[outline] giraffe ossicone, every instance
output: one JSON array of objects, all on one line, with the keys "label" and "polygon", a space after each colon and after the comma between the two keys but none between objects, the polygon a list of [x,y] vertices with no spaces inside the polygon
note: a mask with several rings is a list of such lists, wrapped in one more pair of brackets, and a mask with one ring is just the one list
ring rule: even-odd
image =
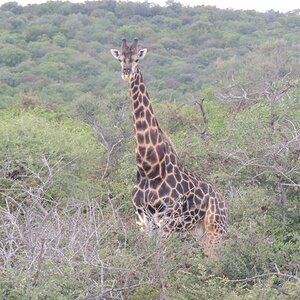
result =
[{"label": "giraffe ossicone", "polygon": [[160,127],[153,110],[138,63],[148,53],[146,48],[138,50],[138,39],[136,38],[131,46],[127,45],[126,39],[122,39],[121,50],[111,49],[111,53],[120,62],[122,69],[122,79],[129,82],[134,126],[134,132],[136,145],[135,150],[137,166],[137,175],[132,200],[137,217],[137,224],[143,227],[146,232],[151,232],[159,228],[166,237],[177,231],[190,231],[196,239],[206,255],[213,255],[220,244],[221,239],[226,230],[227,220],[227,213],[226,204],[221,194],[212,184],[186,168],[180,161],[172,143]]}]

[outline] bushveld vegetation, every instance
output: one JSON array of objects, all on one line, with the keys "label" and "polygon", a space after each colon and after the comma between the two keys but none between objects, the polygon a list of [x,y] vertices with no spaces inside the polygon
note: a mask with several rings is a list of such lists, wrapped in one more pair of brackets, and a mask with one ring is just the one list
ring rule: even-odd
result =
[{"label": "bushveld vegetation", "polygon": [[[109,0],[79,4],[56,2],[23,7],[11,1],[0,7],[0,224],[0,299],[7,299],[288,299],[300,299],[300,96],[299,55],[300,23],[299,10],[288,13],[222,10],[205,6],[188,8],[170,0],[165,8],[147,3],[117,2]],[[149,52],[141,67],[160,124],[171,138],[182,160],[191,170],[216,183],[228,200],[230,216],[229,226],[224,245],[218,257],[211,259],[204,258],[191,236],[183,234],[176,235],[165,245],[157,238],[147,238],[137,228],[130,198],[135,174],[135,162],[129,98],[126,84],[121,81],[119,64],[110,57],[109,49],[118,47],[123,36],[129,39],[138,36]]]}]

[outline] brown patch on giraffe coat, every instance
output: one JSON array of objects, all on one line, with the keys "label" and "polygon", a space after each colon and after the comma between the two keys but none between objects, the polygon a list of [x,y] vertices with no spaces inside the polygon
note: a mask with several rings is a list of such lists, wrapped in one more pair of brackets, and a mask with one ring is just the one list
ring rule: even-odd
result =
[{"label": "brown patch on giraffe coat", "polygon": [[157,126],[157,122],[155,118],[153,116],[152,119],[152,123],[151,123],[153,127],[156,127]]},{"label": "brown patch on giraffe coat", "polygon": [[170,187],[164,182],[163,182],[160,187],[159,189],[159,193],[158,191],[160,197],[162,197],[168,195],[170,192]]},{"label": "brown patch on giraffe coat", "polygon": [[150,184],[151,188],[156,189],[160,186],[162,182],[161,178],[157,178],[153,180],[150,180]]},{"label": "brown patch on giraffe coat", "polygon": [[176,186],[176,181],[174,176],[173,175],[169,175],[166,180],[169,185],[173,188]]},{"label": "brown patch on giraffe coat", "polygon": [[133,200],[136,206],[139,207],[143,207],[144,203],[144,192],[139,189],[135,194],[133,198]]},{"label": "brown patch on giraffe coat", "polygon": [[134,111],[136,108],[137,110],[138,105],[139,107],[139,102],[138,101],[134,101],[133,104]]},{"label": "brown patch on giraffe coat", "polygon": [[146,119],[150,127],[151,123],[151,120],[152,116],[149,110],[147,108],[146,113]]},{"label": "brown patch on giraffe coat", "polygon": [[139,144],[143,144],[145,142],[144,135],[140,133],[137,133],[137,140]]},{"label": "brown patch on giraffe coat", "polygon": [[144,110],[145,109],[141,106],[140,106],[135,110],[134,114],[136,119],[140,118],[141,116],[141,114]]},{"label": "brown patch on giraffe coat", "polygon": [[145,140],[146,144],[150,144],[150,142],[149,131],[146,131],[144,135],[145,135]]},{"label": "brown patch on giraffe coat", "polygon": [[157,138],[158,134],[157,130],[151,128],[150,131],[150,136],[152,144],[155,146],[157,142]]},{"label": "brown patch on giraffe coat", "polygon": [[202,182],[200,185],[201,188],[204,194],[207,194],[208,192],[208,187],[206,183]]},{"label": "brown patch on giraffe coat", "polygon": [[152,166],[152,170],[151,171],[148,175],[149,178],[155,178],[159,176],[160,174],[160,165],[158,162],[156,165]]},{"label": "brown patch on giraffe coat", "polygon": [[151,146],[147,149],[147,153],[146,158],[150,163],[156,163],[157,161],[157,157],[155,149]]},{"label": "brown patch on giraffe coat", "polygon": [[136,129],[141,131],[145,131],[143,130],[147,129],[148,125],[147,127],[147,122],[144,120],[137,120],[135,124],[136,124]]},{"label": "brown patch on giraffe coat", "polygon": [[183,192],[185,193],[189,190],[188,183],[187,181],[182,181]]},{"label": "brown patch on giraffe coat", "polygon": [[145,92],[145,88],[144,84],[140,84],[139,87],[140,92],[143,93]]},{"label": "brown patch on giraffe coat", "polygon": [[135,100],[138,98],[139,93],[138,92],[134,94],[132,94],[132,99]]},{"label": "brown patch on giraffe coat", "polygon": [[132,90],[132,94],[135,94],[138,90],[138,86],[134,86]]},{"label": "brown patch on giraffe coat", "polygon": [[164,158],[165,154],[165,148],[163,144],[158,144],[156,147],[157,157],[158,155],[158,160],[160,161]]},{"label": "brown patch on giraffe coat", "polygon": [[143,96],[143,105],[146,107],[150,106],[149,105],[149,101],[147,97],[145,96]]},{"label": "brown patch on giraffe coat", "polygon": [[[175,156],[172,152],[170,155],[170,160],[173,165],[175,165],[176,161]],[[183,175],[184,177],[184,174]]]},{"label": "brown patch on giraffe coat", "polygon": [[169,174],[173,173],[173,170],[174,168],[172,164],[168,164],[167,167],[167,173]]},{"label": "brown patch on giraffe coat", "polygon": [[142,167],[145,171],[147,173],[152,169],[151,165],[150,165],[146,162],[145,161],[142,163]]},{"label": "brown patch on giraffe coat", "polygon": [[139,154],[140,152],[141,157],[144,157],[146,152],[146,147],[140,146],[138,148]]}]

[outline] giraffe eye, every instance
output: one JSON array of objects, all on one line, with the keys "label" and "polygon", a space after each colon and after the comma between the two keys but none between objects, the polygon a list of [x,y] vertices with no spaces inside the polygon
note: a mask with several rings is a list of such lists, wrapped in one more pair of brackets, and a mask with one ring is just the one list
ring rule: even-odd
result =
[{"label": "giraffe eye", "polygon": [[140,59],[136,59],[135,62],[137,63],[139,60]]}]

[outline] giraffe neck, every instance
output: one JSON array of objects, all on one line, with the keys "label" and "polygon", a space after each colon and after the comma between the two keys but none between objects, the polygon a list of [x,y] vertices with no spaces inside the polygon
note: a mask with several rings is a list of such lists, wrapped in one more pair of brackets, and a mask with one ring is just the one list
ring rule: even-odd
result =
[{"label": "giraffe neck", "polygon": [[164,161],[166,158],[166,154],[173,151],[175,156],[175,151],[171,143],[161,129],[159,125],[153,110],[148,93],[144,84],[141,71],[138,68],[130,82],[130,91],[132,102],[132,110],[134,122],[134,129],[136,145],[136,150],[135,148],[138,172],[141,177],[155,178],[156,177],[164,177],[165,173]]}]

